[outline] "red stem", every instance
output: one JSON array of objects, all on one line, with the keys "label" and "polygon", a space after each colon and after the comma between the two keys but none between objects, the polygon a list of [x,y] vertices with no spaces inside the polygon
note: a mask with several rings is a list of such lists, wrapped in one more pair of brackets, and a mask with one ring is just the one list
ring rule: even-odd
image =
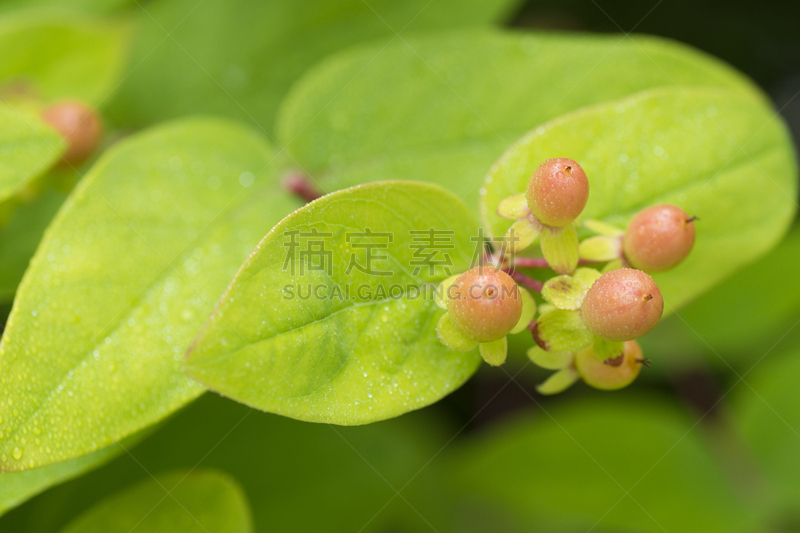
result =
[{"label": "red stem", "polygon": [[529,277],[519,272],[515,271],[507,271],[510,276],[519,284],[525,288],[540,293],[543,287],[543,283],[535,279]]},{"label": "red stem", "polygon": [[[549,269],[551,268],[544,258],[515,258],[512,265],[516,268],[543,269]],[[581,259],[579,261],[579,265],[589,265],[596,264],[597,262]]]}]

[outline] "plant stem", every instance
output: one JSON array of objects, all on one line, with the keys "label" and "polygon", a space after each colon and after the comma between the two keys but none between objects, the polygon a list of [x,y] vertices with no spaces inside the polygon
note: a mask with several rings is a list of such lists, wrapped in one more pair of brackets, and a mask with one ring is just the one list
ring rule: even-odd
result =
[{"label": "plant stem", "polygon": [[[551,267],[544,258],[514,258],[513,263],[515,268],[544,269],[550,269]],[[579,261],[579,265],[589,265],[596,264],[596,262],[582,259]]]},{"label": "plant stem", "polygon": [[535,279],[529,277],[519,272],[515,271],[511,271],[504,269],[517,283],[530,290],[540,293],[543,287],[543,283]]},{"label": "plant stem", "polygon": [[299,173],[291,173],[284,179],[284,186],[287,191],[307,202],[311,202],[319,198],[324,195],[309,179],[308,177]]}]

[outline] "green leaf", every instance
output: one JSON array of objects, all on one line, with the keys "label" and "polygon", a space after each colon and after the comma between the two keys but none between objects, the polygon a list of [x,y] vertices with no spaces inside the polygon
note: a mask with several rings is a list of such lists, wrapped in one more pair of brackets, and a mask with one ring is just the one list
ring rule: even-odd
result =
[{"label": "green leaf", "polygon": [[126,490],[105,499],[63,529],[61,533],[127,533],[135,529],[155,533],[171,533],[178,532],[195,533],[249,533],[253,531],[252,519],[246,497],[238,483],[229,476],[220,472],[197,470],[193,471],[177,471],[146,480]]},{"label": "green leaf", "polygon": [[[0,516],[45,490],[96,469],[132,448],[152,432],[151,429],[146,429],[110,446],[98,450],[77,458],[67,460],[41,467],[18,472],[0,474]],[[38,437],[34,436],[33,440],[35,444]]]},{"label": "green leaf", "polygon": [[127,54],[129,31],[127,24],[116,22],[100,22],[81,16],[64,12],[50,13],[33,11],[5,16],[0,23],[0,57],[4,58],[0,66],[0,87],[21,89],[32,96],[48,100],[74,98],[95,105],[101,105],[115,88],[121,75]]},{"label": "green leaf", "polygon": [[675,87],[644,92],[631,98],[581,110],[536,128],[511,148],[487,176],[484,214],[486,227],[493,235],[503,235],[509,222],[493,214],[500,200],[526,187],[528,177],[542,160],[565,151],[585,169],[590,185],[590,195],[583,216],[625,228],[628,220],[643,207],[670,202],[699,217],[695,247],[687,259],[672,270],[654,275],[664,297],[667,312],[681,306],[772,248],[781,239],[796,211],[797,170],[792,146],[786,129],[770,107],[751,97],[722,90]]},{"label": "green leaf", "polygon": [[48,488],[78,476],[103,464],[122,452],[122,448],[116,445],[112,445],[81,457],[61,462],[51,465],[22,472],[1,474],[0,483],[0,515],[1,515]]},{"label": "green leaf", "polygon": [[[431,521],[439,532],[447,531],[436,522],[435,514],[445,510],[436,474],[441,461],[431,461],[459,429],[437,410],[422,410],[394,419],[364,426],[342,427],[306,423],[257,411],[214,394],[206,394],[179,412],[151,437],[103,468],[51,490],[0,519],[0,531],[19,533],[52,533],[104,497],[148,477],[142,467],[153,473],[201,466],[227,472],[241,484],[250,502],[257,531],[294,532],[343,532],[384,533],[388,531],[425,531],[425,520]],[[392,487],[401,491],[402,498],[397,496]],[[412,502],[413,511],[403,500]]]},{"label": "green leaf", "polygon": [[761,356],[768,349],[780,351],[800,345],[800,328],[797,323],[800,312],[800,285],[796,270],[797,259],[800,255],[800,227],[795,226],[780,245],[760,260],[738,271],[731,277],[665,320],[640,341],[646,353],[654,358],[663,360],[667,364],[693,366],[702,361],[729,371],[729,365],[739,368]]},{"label": "green leaf", "polygon": [[[481,359],[475,352],[459,353],[447,349],[436,336],[436,325],[443,311],[433,301],[433,287],[450,275],[467,270],[476,247],[477,226],[472,215],[454,195],[434,185],[411,182],[379,182],[334,193],[307,205],[282,221],[264,239],[239,272],[185,358],[185,372],[211,389],[256,408],[303,420],[347,425],[367,423],[395,416],[431,404],[458,387],[472,375]],[[451,231],[450,268],[439,265],[433,271],[415,262],[415,232]],[[325,258],[302,254],[315,248],[331,254]],[[368,263],[366,245],[372,245],[373,262]]]},{"label": "green leaf", "polygon": [[[282,105],[277,130],[279,141],[302,167],[316,177],[328,191],[381,179],[413,179],[438,183],[464,198],[469,207],[477,208],[481,184],[489,168],[515,140],[539,124],[581,107],[615,99],[657,86],[726,86],[752,95],[754,90],[750,82],[721,62],[679,44],[655,38],[636,36],[620,39],[617,35],[500,33],[484,29],[402,39],[341,53],[322,62],[295,85]],[[505,197],[525,191],[516,187]]]},{"label": "green leaf", "polygon": [[[797,394],[797,384],[800,377],[800,348],[796,344],[790,351],[777,354],[765,353],[767,349],[762,347],[756,354],[759,358],[755,363],[760,365],[750,373],[745,374],[743,383],[736,382],[732,402],[740,431],[772,491],[760,494],[761,499],[755,503],[763,505],[763,509],[775,517],[781,514],[788,518],[796,517],[796,510],[800,502],[800,495],[797,491],[797,480],[800,475],[800,451],[798,447],[800,422],[800,401]],[[764,479],[753,479],[752,483],[759,481],[763,483]]]},{"label": "green leaf", "polygon": [[692,422],[670,405],[647,398],[619,393],[612,398],[606,397],[548,408],[549,416],[523,417],[502,429],[466,444],[449,461],[449,470],[445,475],[453,487],[469,504],[473,516],[504,516],[509,526],[502,531],[531,531],[531,523],[539,531],[622,531],[653,532],[674,531],[706,533],[710,531],[754,531],[751,518],[729,488],[711,453],[700,440],[701,433],[692,429]]},{"label": "green leaf", "polygon": [[53,164],[58,161],[65,148],[65,144],[61,137],[51,128],[45,124],[34,114],[26,110],[18,110],[4,103],[0,103],[0,168],[0,226],[6,223],[17,203],[25,197],[33,183],[42,175],[46,173]]},{"label": "green leaf", "polygon": [[11,300],[36,249],[46,228],[66,198],[66,194],[48,188],[38,197],[17,207],[6,224],[0,228],[0,255],[3,259],[0,263],[0,301]]},{"label": "green leaf", "polygon": [[[47,231],[20,286],[0,348],[0,380],[4,393],[0,403],[3,437],[0,441],[0,467],[7,472],[73,458],[103,447],[156,422],[201,393],[203,389],[181,374],[178,362],[241,262],[250,254],[258,238],[300,203],[276,189],[272,150],[250,131],[229,123],[207,119],[191,119],[170,124],[130,137],[109,150],[82,180]],[[38,435],[40,443],[31,442],[32,434]]]},{"label": "green leaf", "polygon": [[141,125],[189,113],[205,112],[230,116],[271,130],[279,103],[291,85],[312,65],[329,54],[359,42],[393,38],[414,31],[475,25],[503,20],[521,0],[408,0],[401,2],[393,0],[340,0],[333,2],[326,0],[207,0],[155,0],[140,9],[140,31],[130,64],[139,66],[122,85],[111,111],[113,118],[120,124]]}]

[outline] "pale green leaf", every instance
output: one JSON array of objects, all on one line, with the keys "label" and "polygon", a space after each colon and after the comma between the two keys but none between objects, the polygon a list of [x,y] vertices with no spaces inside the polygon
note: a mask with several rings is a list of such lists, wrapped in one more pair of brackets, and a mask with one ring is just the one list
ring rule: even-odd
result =
[{"label": "pale green leaf", "polygon": [[576,268],[579,262],[579,243],[576,230],[573,224],[562,228],[544,227],[541,234],[541,249],[544,257],[552,269],[559,274],[572,274]]},{"label": "pale green leaf", "polygon": [[574,384],[579,378],[577,371],[572,366],[568,367],[562,368],[548,377],[545,381],[536,387],[537,393],[544,395],[550,395],[557,394],[562,392]]},{"label": "pale green leaf", "polygon": [[191,119],[170,124],[132,136],[109,150],[83,179],[51,224],[20,286],[0,348],[0,380],[4,393],[0,401],[2,470],[13,471],[72,458],[103,447],[161,419],[203,391],[180,372],[178,362],[243,260],[249,255],[258,239],[299,203],[276,189],[271,149],[252,132],[232,124],[208,119]]},{"label": "pale green leaf", "polygon": [[442,315],[437,324],[436,331],[438,340],[448,348],[455,351],[462,352],[466,352],[472,350],[477,346],[477,342],[465,336],[452,322],[450,314],[446,312]]},{"label": "pale green leaf", "polygon": [[4,103],[0,103],[0,227],[7,222],[18,202],[24,198],[37,178],[45,174],[52,165],[58,161],[65,148],[65,144],[59,135],[31,112],[23,109],[17,109]]},{"label": "pale green leaf", "polygon": [[486,434],[467,443],[448,462],[448,476],[453,490],[467,498],[474,513],[506,517],[509,527],[501,529],[507,533],[527,531],[620,531],[649,533],[678,532],[693,533],[763,531],[754,527],[752,517],[728,485],[728,480],[715,462],[716,456],[701,441],[701,433],[678,407],[646,397],[620,393],[610,397],[599,397],[546,407],[548,416],[526,415],[491,434]]},{"label": "pale green leaf", "polygon": [[525,193],[519,193],[504,199],[498,204],[497,211],[498,216],[511,220],[516,220],[525,217],[531,213],[527,203],[527,199]]},{"label": "pale green leaf", "polygon": [[584,324],[579,311],[556,309],[545,314],[537,320],[533,333],[538,345],[547,351],[562,352],[574,352],[586,347],[592,342],[594,337]]},{"label": "pale green leaf", "polygon": [[521,0],[368,0],[269,0],[153,0],[140,8],[140,28],[131,63],[138,66],[122,86],[111,111],[114,118],[124,124],[141,125],[189,113],[204,112],[228,115],[271,130],[278,105],[290,86],[313,64],[332,53],[360,42],[394,38],[397,32],[407,33],[422,30],[477,25],[503,20]]},{"label": "pale green leaf", "polygon": [[253,529],[252,518],[246,496],[237,482],[229,476],[220,472],[201,470],[163,473],[106,498],[66,526],[60,533],[129,533],[135,529],[152,533],[251,533]]},{"label": "pale green leaf", "polygon": [[603,235],[590,237],[580,242],[579,249],[579,254],[580,258],[588,261],[605,262],[617,259],[622,256],[622,242],[618,236],[608,236]]},{"label": "pale green leaf", "polygon": [[508,342],[506,337],[499,339],[499,340],[487,343],[483,343],[479,344],[479,351],[485,362],[492,366],[501,366],[505,361],[507,356],[508,346]]},{"label": "pale green leaf", "polygon": [[523,304],[520,319],[510,333],[515,334],[524,331],[535,317],[537,309],[537,305],[535,300],[528,290],[518,286]]},{"label": "pale green leaf", "polygon": [[544,350],[538,346],[532,346],[527,352],[527,356],[533,363],[542,368],[553,370],[559,370],[564,368],[571,364],[574,358],[574,353],[570,352],[549,352]]},{"label": "pale green leaf", "polygon": [[[361,424],[395,416],[437,401],[469,379],[481,360],[476,352],[464,354],[448,350],[436,336],[436,326],[442,312],[432,300],[432,289],[451,274],[468,270],[476,246],[477,226],[472,215],[456,197],[437,186],[414,182],[379,182],[327,195],[292,214],[275,227],[243,266],[185,359],[186,373],[215,391],[260,409],[304,420],[342,424]],[[432,270],[416,262],[412,231],[430,230],[453,231],[448,252],[452,267],[438,265]],[[330,254],[327,258],[303,257],[302,252],[315,242]],[[353,247],[360,240],[381,248],[373,249],[373,263],[367,264],[367,250]],[[296,250],[292,250],[293,235],[299,235]],[[374,234],[366,240],[367,228]]]},{"label": "pale green leaf", "polygon": [[772,248],[784,234],[796,211],[797,171],[793,150],[787,131],[772,109],[756,98],[723,90],[674,87],[644,92],[630,98],[581,110],[538,127],[512,147],[493,168],[486,184],[485,207],[487,231],[502,236],[510,223],[494,214],[498,202],[517,191],[524,190],[529,176],[539,163],[554,154],[567,154],[582,165],[590,181],[590,196],[583,214],[623,228],[636,212],[653,204],[672,203],[699,217],[696,243],[688,258],[672,270],[654,275],[667,305],[666,311],[679,307]]},{"label": "pale green leaf", "polygon": [[[731,87],[750,94],[754,91],[750,82],[722,63],[679,44],[651,37],[577,34],[525,34],[474,30],[427,36],[405,36],[386,46],[382,43],[342,53],[323,61],[298,82],[282,105],[277,128],[279,141],[305,170],[311,173],[330,191],[379,179],[413,179],[439,183],[464,198],[470,208],[477,208],[483,179],[491,166],[511,144],[535,126],[581,107],[619,98],[653,87],[678,85]],[[525,191],[515,185],[503,198]],[[498,204],[483,206],[494,214]]]},{"label": "pale green leaf", "polygon": [[44,100],[65,99],[78,99],[93,105],[100,105],[109,97],[121,77],[127,54],[129,35],[128,25],[120,22],[98,21],[74,14],[64,13],[47,13],[33,11],[5,16],[0,23],[0,57],[4,58],[0,66],[0,88],[13,89]]},{"label": "pale green leaf", "polygon": [[545,282],[542,288],[542,295],[546,301],[560,309],[571,310],[579,310],[589,287],[577,280],[573,276],[561,275],[549,279]]}]

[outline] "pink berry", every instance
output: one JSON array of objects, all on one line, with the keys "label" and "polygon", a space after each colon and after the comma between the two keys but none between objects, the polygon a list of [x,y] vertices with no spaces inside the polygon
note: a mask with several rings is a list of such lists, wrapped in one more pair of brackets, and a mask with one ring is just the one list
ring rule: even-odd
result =
[{"label": "pink berry", "polygon": [[92,153],[98,144],[103,131],[102,123],[99,117],[94,111],[83,104],[76,102],[65,102],[53,105],[44,110],[42,114],[42,119],[61,134],[67,140],[67,149],[62,158],[65,162],[73,163],[82,161]]},{"label": "pink berry", "polygon": [[628,225],[623,241],[625,258],[633,267],[652,272],[658,272],[670,269],[685,259],[692,249],[695,239],[694,218],[690,217],[681,209],[673,205],[665,204],[646,208],[635,215]]},{"label": "pink berry", "polygon": [[581,311],[581,315],[587,328],[595,334],[605,339],[618,342],[636,339],[646,334],[658,323],[663,311],[663,301],[661,293],[652,277],[642,271],[628,268],[622,268],[605,273],[596,280],[586,294]]},{"label": "pink berry", "polygon": [[582,168],[574,161],[568,158],[551,158],[540,165],[529,180],[526,195],[529,208],[539,221],[549,226],[560,227],[566,226],[573,222],[582,212],[588,200],[589,188],[587,177]]},{"label": "pink berry", "polygon": [[504,272],[489,266],[478,266],[460,275],[448,291],[447,307],[453,323],[464,335],[477,342],[491,342],[501,339],[511,331],[520,319],[522,311],[522,301],[518,287],[512,278]]},{"label": "pink berry", "polygon": [[603,390],[616,390],[625,387],[634,381],[638,375],[644,362],[641,348],[636,341],[626,341],[622,353],[618,357],[605,361],[600,361],[595,355],[591,346],[577,353],[574,360],[574,366],[582,380],[592,387]]}]

